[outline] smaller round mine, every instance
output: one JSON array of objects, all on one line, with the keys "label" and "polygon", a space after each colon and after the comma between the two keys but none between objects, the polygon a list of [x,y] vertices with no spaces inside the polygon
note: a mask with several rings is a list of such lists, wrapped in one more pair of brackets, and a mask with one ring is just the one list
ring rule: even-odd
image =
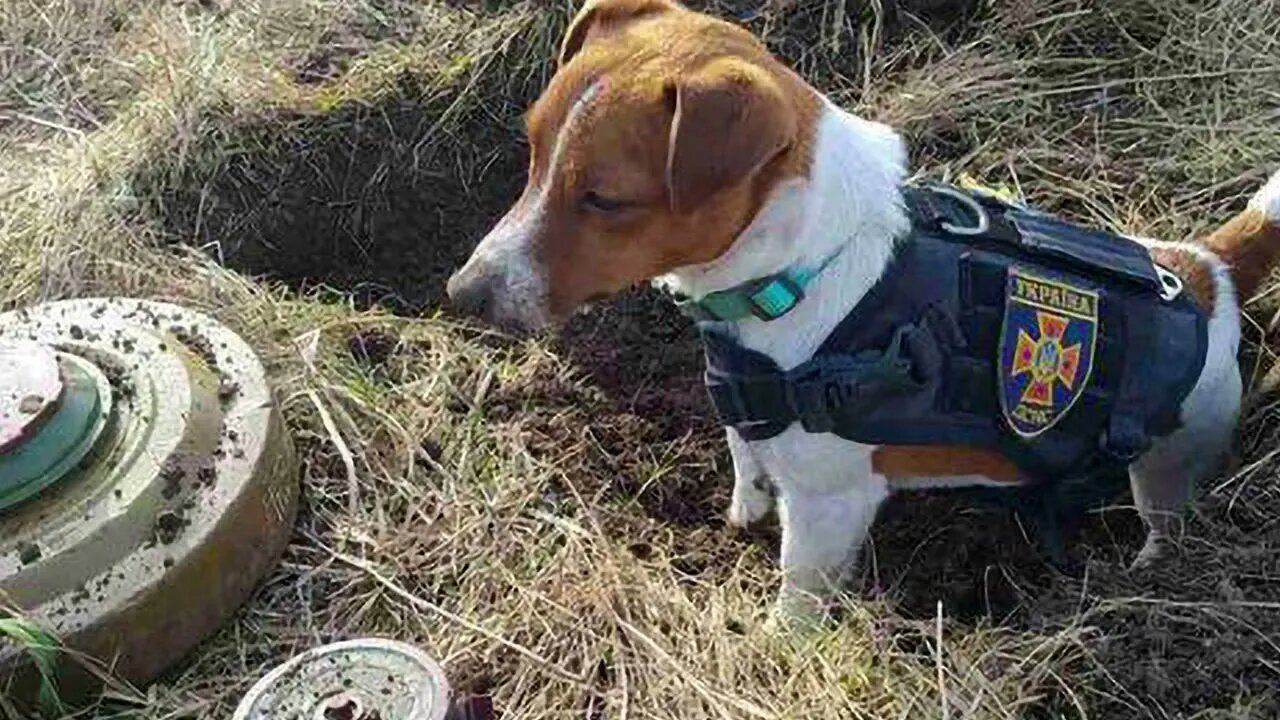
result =
[{"label": "smaller round mine", "polygon": [[270,718],[297,718],[305,720],[443,720],[447,714],[449,689],[446,677],[438,664],[416,647],[384,639],[360,639],[326,645],[303,653],[275,668],[256,683],[244,697],[231,720],[266,720]]}]

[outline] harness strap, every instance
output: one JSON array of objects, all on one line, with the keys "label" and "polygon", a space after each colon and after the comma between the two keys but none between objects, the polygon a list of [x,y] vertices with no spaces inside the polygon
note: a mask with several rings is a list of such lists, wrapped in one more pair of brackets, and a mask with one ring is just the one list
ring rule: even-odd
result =
[{"label": "harness strap", "polygon": [[836,429],[841,418],[875,407],[891,396],[919,388],[912,376],[913,363],[906,345],[917,328],[911,324],[897,329],[884,352],[869,350],[854,355],[840,354],[819,355],[787,372],[723,378],[708,374],[707,386],[722,421],[731,426],[752,426],[767,422],[779,431],[792,422],[799,421],[808,433],[826,433]]},{"label": "harness strap", "polygon": [[927,228],[932,231],[943,231],[944,223],[955,225],[973,225],[976,220],[970,210],[968,216],[964,215],[969,208],[961,208],[954,197],[941,195],[931,190],[927,185],[922,187],[907,185],[901,189],[915,227]]},{"label": "harness strap", "polygon": [[1132,303],[1126,314],[1123,334],[1124,340],[1123,366],[1103,444],[1103,450],[1118,460],[1126,462],[1134,459],[1149,447],[1150,439],[1146,424],[1148,400],[1147,393],[1139,380],[1142,376],[1141,364],[1148,361],[1155,346],[1155,321],[1153,307],[1147,303]]}]

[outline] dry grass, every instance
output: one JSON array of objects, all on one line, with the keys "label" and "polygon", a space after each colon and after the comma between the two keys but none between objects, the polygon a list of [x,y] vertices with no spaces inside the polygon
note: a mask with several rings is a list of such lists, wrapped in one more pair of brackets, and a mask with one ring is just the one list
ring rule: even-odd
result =
[{"label": "dry grass", "polygon": [[[1275,408],[1260,401],[1244,425],[1241,473],[1205,490],[1184,542],[1185,565],[1138,579],[1120,569],[1139,539],[1133,513],[1120,507],[1088,518],[1073,549],[1086,574],[1068,578],[1045,569],[1023,539],[1016,518],[951,496],[906,497],[885,508],[860,592],[837,627],[800,641],[768,635],[761,626],[776,579],[774,534],[743,536],[723,528],[729,469],[697,380],[697,351],[687,327],[646,296],[628,297],[581,320],[564,339],[513,341],[460,325],[435,309],[444,277],[519,186],[523,159],[516,129],[520,110],[545,79],[552,50],[571,8],[556,3],[410,3],[399,0],[89,0],[15,1],[0,8],[0,309],[53,298],[109,293],[168,298],[217,316],[244,334],[267,359],[304,460],[304,507],[287,557],[250,605],[170,677],[141,693],[116,693],[90,712],[101,718],[224,718],[258,675],[296,651],[330,640],[374,634],[415,641],[442,659],[459,689],[491,693],[506,718],[1275,718],[1280,579]],[[826,0],[773,17],[737,1],[715,9],[741,16],[842,104],[897,123],[911,139],[921,172],[942,178],[961,172],[1016,186],[1037,203],[1110,227],[1176,239],[1197,235],[1236,210],[1280,158],[1280,6],[1255,0],[1005,0],[953,20]],[[1265,348],[1247,360],[1253,378],[1271,365]],[[1254,315],[1268,325],[1276,303],[1261,298]]]}]

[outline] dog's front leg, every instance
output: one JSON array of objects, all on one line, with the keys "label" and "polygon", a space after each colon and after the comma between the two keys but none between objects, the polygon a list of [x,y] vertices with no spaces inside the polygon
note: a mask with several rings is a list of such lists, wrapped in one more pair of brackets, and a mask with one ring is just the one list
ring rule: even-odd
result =
[{"label": "dog's front leg", "polygon": [[830,602],[848,580],[868,531],[881,504],[888,495],[887,484],[883,477],[866,472],[847,478],[836,487],[779,481],[779,510],[783,533],[781,557],[783,579],[775,610],[775,620],[787,624],[819,622],[826,615]]},{"label": "dog's front leg", "polygon": [[745,528],[762,519],[773,507],[774,501],[764,470],[753,454],[750,446],[745,442],[734,428],[730,427],[727,431],[727,439],[732,459],[734,475],[734,486],[728,516],[729,523],[740,528]]}]

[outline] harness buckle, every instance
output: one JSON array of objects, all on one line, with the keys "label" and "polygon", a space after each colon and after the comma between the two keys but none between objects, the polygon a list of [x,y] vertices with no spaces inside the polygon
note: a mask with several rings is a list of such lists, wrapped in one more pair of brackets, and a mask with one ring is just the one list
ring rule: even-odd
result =
[{"label": "harness buckle", "polygon": [[858,409],[870,410],[870,403],[886,395],[916,386],[911,376],[911,360],[902,353],[905,337],[916,328],[912,325],[904,325],[896,330],[893,338],[883,353],[875,352],[852,355],[819,355],[787,372],[784,384],[785,400],[793,414],[808,433],[827,433],[835,430],[841,418]]},{"label": "harness buckle", "polygon": [[785,385],[786,400],[798,420],[808,433],[827,433],[835,430],[841,417],[865,400],[867,388],[868,364],[848,355],[833,355],[815,358],[804,364],[788,375]]},{"label": "harness buckle", "polygon": [[763,280],[758,287],[751,288],[748,298],[750,309],[753,315],[762,321],[769,322],[783,316],[803,300],[805,295],[802,287],[792,279],[784,274]]},{"label": "harness buckle", "polygon": [[832,383],[823,377],[825,369],[810,361],[798,367],[802,372],[790,374],[784,385],[786,403],[808,433],[828,433],[835,429],[836,421],[835,412],[842,403],[844,390],[837,381]]}]

